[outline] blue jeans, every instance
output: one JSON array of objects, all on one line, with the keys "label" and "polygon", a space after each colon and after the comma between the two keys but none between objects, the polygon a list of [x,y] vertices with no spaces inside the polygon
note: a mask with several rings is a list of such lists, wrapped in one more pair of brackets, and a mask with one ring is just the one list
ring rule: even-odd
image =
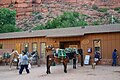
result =
[{"label": "blue jeans", "polygon": [[113,59],[112,66],[116,66],[117,62],[116,63],[116,59]]},{"label": "blue jeans", "polygon": [[29,73],[28,65],[21,65],[19,72],[19,74],[23,74],[22,73],[25,67],[27,73]]}]

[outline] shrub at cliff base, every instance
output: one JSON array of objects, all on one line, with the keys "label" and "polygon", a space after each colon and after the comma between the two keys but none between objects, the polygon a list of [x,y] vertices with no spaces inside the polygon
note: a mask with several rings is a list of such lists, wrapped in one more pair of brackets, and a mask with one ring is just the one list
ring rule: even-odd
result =
[{"label": "shrub at cliff base", "polygon": [[45,25],[41,24],[39,25],[35,28],[33,30],[43,29],[47,29],[60,28],[73,27],[84,26],[88,25],[86,21],[85,20],[88,16],[81,14],[77,12],[64,12],[63,15],[61,15],[57,17],[52,20],[49,20]]}]

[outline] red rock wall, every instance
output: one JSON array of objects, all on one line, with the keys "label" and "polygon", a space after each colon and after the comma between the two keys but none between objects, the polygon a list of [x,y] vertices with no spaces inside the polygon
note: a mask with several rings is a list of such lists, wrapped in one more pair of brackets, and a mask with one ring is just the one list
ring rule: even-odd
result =
[{"label": "red rock wall", "polygon": [[16,0],[15,4],[15,8],[17,12],[17,18],[20,18],[29,17],[29,16],[33,10],[32,5],[32,0]]},{"label": "red rock wall", "polygon": [[120,0],[95,0],[95,4],[99,6],[104,7],[111,8],[120,7]]},{"label": "red rock wall", "polygon": [[[82,5],[86,4],[89,5],[93,5],[95,4],[101,7],[113,8],[118,7],[120,6],[120,0],[0,0],[0,7],[5,7],[9,8],[14,9],[17,11],[17,18],[20,19],[24,18],[25,17],[29,17],[32,12],[36,10],[44,13],[48,12],[48,8],[39,6],[40,5],[44,4],[45,3],[50,3],[48,4],[50,5],[52,9],[58,7],[58,8],[61,7],[61,9],[64,8],[68,8],[64,5],[66,7],[61,6],[63,7],[60,6],[62,5],[58,3],[61,2],[65,3],[65,2],[69,3],[73,3],[75,7],[76,5],[77,9],[79,7]],[[54,4],[50,4],[51,3],[56,3]]]}]

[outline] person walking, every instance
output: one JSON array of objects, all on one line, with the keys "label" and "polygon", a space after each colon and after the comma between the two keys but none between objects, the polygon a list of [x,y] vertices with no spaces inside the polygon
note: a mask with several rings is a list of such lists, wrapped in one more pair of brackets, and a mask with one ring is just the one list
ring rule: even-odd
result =
[{"label": "person walking", "polygon": [[20,62],[21,66],[20,64],[19,74],[23,74],[22,73],[25,67],[27,73],[31,73],[30,72],[28,68],[28,66],[29,62],[28,64],[29,59],[26,53],[27,52],[21,51],[23,52],[23,56],[21,58],[21,64]]},{"label": "person walking", "polygon": [[115,48],[112,54],[112,60],[113,58],[112,66],[116,66],[117,62],[117,50]]}]

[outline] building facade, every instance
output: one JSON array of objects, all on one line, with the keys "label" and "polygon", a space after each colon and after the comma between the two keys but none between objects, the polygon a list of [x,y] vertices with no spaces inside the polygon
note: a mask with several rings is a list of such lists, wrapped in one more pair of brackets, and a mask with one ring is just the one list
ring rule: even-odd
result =
[{"label": "building facade", "polygon": [[100,64],[111,64],[112,62],[112,53],[114,49],[117,49],[118,55],[118,64],[120,64],[120,28],[120,24],[113,24],[109,25],[101,25],[96,27],[96,26],[77,27],[68,28],[54,29],[45,30],[41,30],[26,32],[22,32],[6,33],[0,34],[0,51],[2,52],[9,51],[13,49],[19,50],[18,51],[20,54],[22,50],[27,50],[25,51],[31,52],[35,50],[37,50],[38,51],[41,62],[42,63],[40,64],[45,63],[46,60],[45,59],[47,54],[49,54],[50,53],[46,53],[46,48],[47,46],[51,46],[55,48],[67,48],[69,47],[83,49],[83,53],[85,58],[85,55],[90,55],[90,65],[92,61],[93,63],[94,58],[94,54],[96,51],[100,51],[101,59]]}]

